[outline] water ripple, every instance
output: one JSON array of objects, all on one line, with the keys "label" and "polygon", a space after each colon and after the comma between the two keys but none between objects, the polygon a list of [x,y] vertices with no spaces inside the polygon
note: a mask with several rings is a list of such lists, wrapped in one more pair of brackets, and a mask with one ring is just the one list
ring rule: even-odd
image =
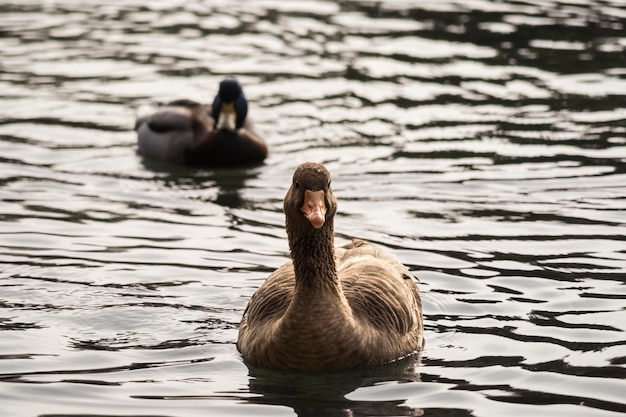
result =
[{"label": "water ripple", "polygon": [[[423,414],[615,416],[624,411],[625,341],[623,320],[625,259],[624,236],[626,133],[623,1],[563,2],[378,2],[275,1],[190,3],[181,1],[97,2],[9,0],[0,5],[0,249],[0,385],[1,410],[8,416],[29,415],[121,414],[188,415],[419,415]],[[337,244],[359,236],[392,250],[421,279],[427,344],[421,358],[371,370],[338,375],[285,375],[246,368],[236,351],[237,326],[247,300],[270,272],[288,258],[281,202],[295,165],[308,159],[323,162],[330,169],[338,202]],[[136,154],[133,121],[146,105],[181,98],[210,102],[217,81],[230,74],[240,77],[250,103],[250,114],[271,147],[265,166],[233,171],[191,170],[142,159]]]}]

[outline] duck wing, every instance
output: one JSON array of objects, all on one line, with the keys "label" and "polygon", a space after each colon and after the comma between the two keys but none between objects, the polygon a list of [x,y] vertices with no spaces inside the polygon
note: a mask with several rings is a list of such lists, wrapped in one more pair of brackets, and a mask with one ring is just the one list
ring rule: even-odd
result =
[{"label": "duck wing", "polygon": [[153,131],[159,133],[163,133],[173,131],[188,131],[192,129],[192,112],[188,109],[176,107],[165,107],[154,112],[147,120],[148,127]]},{"label": "duck wing", "polygon": [[187,99],[181,99],[170,102],[153,109],[150,113],[139,116],[135,122],[135,130],[139,130],[142,126],[146,126],[152,131],[156,133],[181,132],[196,130],[200,128],[211,130],[214,123],[210,115],[210,107]]}]

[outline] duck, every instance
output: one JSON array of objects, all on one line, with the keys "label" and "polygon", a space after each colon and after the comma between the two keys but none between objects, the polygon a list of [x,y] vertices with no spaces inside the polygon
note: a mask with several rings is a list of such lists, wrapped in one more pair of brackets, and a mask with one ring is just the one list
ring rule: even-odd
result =
[{"label": "duck", "polygon": [[146,157],[180,165],[203,167],[237,167],[262,163],[268,155],[268,147],[262,138],[253,130],[251,122],[248,117],[248,104],[241,85],[235,78],[225,78],[220,82],[218,92],[211,105],[202,104],[188,99],[175,100],[159,107],[151,113],[138,117],[135,124],[138,144],[138,153]]},{"label": "duck", "polygon": [[312,161],[297,166],[283,203],[283,207],[290,259],[271,274],[250,298],[241,319],[236,346],[245,363],[253,367],[277,370],[315,372],[339,371],[390,363],[421,352],[424,346],[423,312],[418,282],[406,266],[397,261],[394,255],[364,240],[354,239],[349,243],[339,247],[334,247],[334,218],[337,212],[337,201],[332,191],[330,174],[324,165]]}]

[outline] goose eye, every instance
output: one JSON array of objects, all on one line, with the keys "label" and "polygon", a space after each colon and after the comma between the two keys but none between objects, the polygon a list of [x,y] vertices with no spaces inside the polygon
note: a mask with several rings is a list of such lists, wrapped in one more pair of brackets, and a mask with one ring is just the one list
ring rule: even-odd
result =
[{"label": "goose eye", "polygon": [[295,181],[294,184],[297,189],[299,189],[299,182],[297,181]]}]

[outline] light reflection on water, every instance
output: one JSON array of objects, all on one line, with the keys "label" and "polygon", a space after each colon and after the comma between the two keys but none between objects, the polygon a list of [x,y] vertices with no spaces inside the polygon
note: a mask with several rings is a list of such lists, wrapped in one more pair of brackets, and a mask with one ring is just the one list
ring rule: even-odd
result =
[{"label": "light reflection on water", "polygon": [[[3,416],[50,415],[529,415],[614,415],[625,410],[624,279],[626,267],[624,240],[626,130],[623,2],[482,2],[162,2],[5,2],[0,7],[0,197],[0,262],[0,411]],[[238,322],[248,299],[265,277],[289,256],[283,226],[282,199],[295,165],[308,159],[323,162],[330,169],[339,203],[338,244],[356,235],[389,248],[421,278],[427,334],[427,347],[416,370],[408,363],[330,376],[288,375],[246,368],[235,349]],[[134,115],[149,103],[182,97],[209,102],[218,80],[231,73],[240,77],[251,105],[251,115],[271,147],[265,166],[232,171],[189,170],[140,159],[135,152]]]}]

